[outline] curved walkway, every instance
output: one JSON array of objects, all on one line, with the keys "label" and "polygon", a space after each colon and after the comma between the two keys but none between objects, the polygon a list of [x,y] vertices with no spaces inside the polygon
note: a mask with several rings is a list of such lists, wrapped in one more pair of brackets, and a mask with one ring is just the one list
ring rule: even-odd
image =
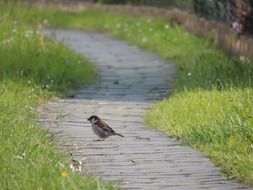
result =
[{"label": "curved walkway", "polygon": [[[218,169],[205,157],[195,150],[183,145],[177,139],[169,138],[160,132],[147,128],[144,123],[144,116],[146,111],[154,102],[163,98],[168,94],[175,71],[173,65],[165,62],[158,57],[126,43],[101,34],[81,31],[65,30],[49,31],[57,40],[62,41],[75,51],[84,55],[97,65],[101,75],[97,83],[86,88],[81,89],[75,92],[75,96],[69,99],[60,99],[41,106],[40,111],[40,116],[44,126],[55,132],[59,133],[58,138],[61,147],[72,151],[75,159],[87,158],[83,169],[103,179],[117,181],[122,189],[150,189],[154,190],[167,189],[187,190],[192,189],[243,189],[243,186],[228,180],[223,177]],[[125,136],[124,138],[114,136],[100,142],[94,141],[98,138],[92,133],[87,117],[93,114],[101,116],[114,129]]]}]

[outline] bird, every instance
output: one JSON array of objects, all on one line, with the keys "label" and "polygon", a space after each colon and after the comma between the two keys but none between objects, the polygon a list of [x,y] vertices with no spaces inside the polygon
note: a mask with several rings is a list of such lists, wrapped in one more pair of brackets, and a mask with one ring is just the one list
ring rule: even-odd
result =
[{"label": "bird", "polygon": [[125,137],[124,136],[120,134],[115,132],[109,125],[105,123],[102,119],[95,115],[91,115],[88,119],[89,122],[90,120],[92,127],[92,128],[95,134],[99,137],[101,137],[96,141],[101,141],[108,137],[113,135],[117,135],[121,137]]}]

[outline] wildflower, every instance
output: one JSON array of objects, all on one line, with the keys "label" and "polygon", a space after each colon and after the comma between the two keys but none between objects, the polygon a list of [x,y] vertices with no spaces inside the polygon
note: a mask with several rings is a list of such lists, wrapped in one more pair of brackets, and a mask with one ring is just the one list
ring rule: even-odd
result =
[{"label": "wildflower", "polygon": [[29,84],[31,84],[31,81],[29,80],[26,82]]},{"label": "wildflower", "polygon": [[16,159],[20,159],[21,160],[26,158],[26,156],[25,152],[23,153],[21,154],[23,155],[19,155],[15,156]]},{"label": "wildflower", "polygon": [[62,177],[68,177],[69,173],[67,171],[63,171],[61,174]]},{"label": "wildflower", "polygon": [[236,21],[237,22],[233,22],[232,25],[232,27],[239,35],[242,31],[242,24]]},{"label": "wildflower", "polygon": [[239,56],[241,57],[239,58],[241,62],[243,62],[247,59],[243,56]]},{"label": "wildflower", "polygon": [[166,24],[164,27],[166,29],[170,28],[168,27],[170,26]]},{"label": "wildflower", "polygon": [[143,37],[142,40],[143,43],[147,42],[147,38]]},{"label": "wildflower", "polygon": [[48,24],[48,20],[44,19],[43,22],[44,25],[47,25]]},{"label": "wildflower", "polygon": [[121,24],[119,23],[115,26],[118,28],[122,27],[121,26]]},{"label": "wildflower", "polygon": [[151,22],[151,18],[148,18],[147,21],[149,24]]},{"label": "wildflower", "polygon": [[27,30],[25,33],[25,37],[28,38],[29,38],[33,35],[33,31],[31,30]]},{"label": "wildflower", "polygon": [[12,38],[8,38],[4,40],[3,40],[2,44],[5,45],[9,44],[13,42],[14,42],[14,38],[10,37]]},{"label": "wildflower", "polygon": [[192,75],[190,71],[189,73],[186,75],[190,77]]},{"label": "wildflower", "polygon": [[17,29],[15,27],[12,31],[14,32],[12,33],[16,33],[17,31]]}]

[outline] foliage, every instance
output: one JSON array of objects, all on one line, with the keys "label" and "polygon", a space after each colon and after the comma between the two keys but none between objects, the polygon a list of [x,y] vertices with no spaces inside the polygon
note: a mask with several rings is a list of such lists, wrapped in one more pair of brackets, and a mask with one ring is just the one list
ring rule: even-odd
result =
[{"label": "foliage", "polygon": [[68,154],[60,154],[55,146],[53,135],[39,127],[35,119],[35,113],[34,108],[40,103],[50,98],[54,94],[61,94],[65,92],[70,88],[80,84],[88,84],[94,81],[96,76],[95,68],[83,57],[74,53],[62,45],[45,38],[41,31],[41,27],[44,21],[39,22],[35,15],[37,11],[18,4],[0,2],[0,17],[1,21],[0,30],[0,130],[0,179],[0,189],[30,190],[39,189],[115,189],[113,185],[109,184],[105,184],[99,180],[86,176],[82,176],[69,171],[69,165],[71,158]]}]

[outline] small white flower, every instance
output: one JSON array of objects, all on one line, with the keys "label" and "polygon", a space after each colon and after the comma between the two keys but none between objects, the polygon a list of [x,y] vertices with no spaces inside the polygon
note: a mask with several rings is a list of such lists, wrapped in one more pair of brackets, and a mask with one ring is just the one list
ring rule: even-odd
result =
[{"label": "small white flower", "polygon": [[14,33],[18,32],[17,31],[17,29],[15,28],[11,31]]},{"label": "small white flower", "polygon": [[244,56],[240,56],[239,60],[240,58],[240,61],[244,62],[246,59]]},{"label": "small white flower", "polygon": [[47,88],[49,88],[49,85],[44,86]]},{"label": "small white flower", "polygon": [[118,28],[122,27],[121,26],[121,24],[119,23],[115,26]]},{"label": "small white flower", "polygon": [[25,37],[28,38],[30,38],[32,36],[34,32],[31,30],[27,30],[25,33]]},{"label": "small white flower", "polygon": [[170,28],[169,27],[169,25],[167,24],[163,27],[166,29]]},{"label": "small white flower", "polygon": [[8,39],[3,40],[2,44],[5,45],[9,44],[15,41],[14,40],[11,36],[11,38],[6,38]]},{"label": "small white flower", "polygon": [[147,42],[147,38],[143,37],[142,40],[143,43]]},{"label": "small white flower", "polygon": [[26,81],[29,83],[27,84],[31,84],[31,81],[30,80]]},{"label": "small white flower", "polygon": [[190,77],[192,75],[190,71],[189,73],[186,75]]},{"label": "small white flower", "polygon": [[48,24],[48,20],[44,19],[43,22],[43,24],[46,24],[44,25]]}]

